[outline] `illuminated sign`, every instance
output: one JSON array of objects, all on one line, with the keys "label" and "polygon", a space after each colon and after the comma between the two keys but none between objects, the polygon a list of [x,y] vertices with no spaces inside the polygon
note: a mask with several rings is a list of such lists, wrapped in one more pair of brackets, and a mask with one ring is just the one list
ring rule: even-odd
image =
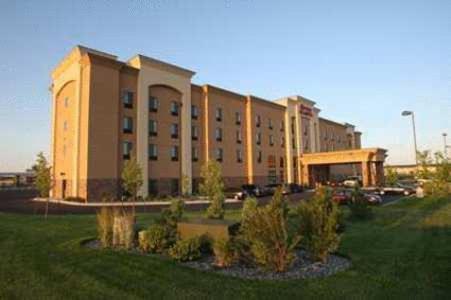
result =
[{"label": "illuminated sign", "polygon": [[307,106],[301,104],[300,109],[300,114],[306,116],[312,117],[313,116],[313,112],[311,108]]}]

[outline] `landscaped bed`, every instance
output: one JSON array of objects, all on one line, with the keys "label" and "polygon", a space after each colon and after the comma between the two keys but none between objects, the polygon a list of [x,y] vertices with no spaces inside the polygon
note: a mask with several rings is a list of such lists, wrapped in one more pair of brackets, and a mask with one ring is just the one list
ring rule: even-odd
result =
[{"label": "landscaped bed", "polygon": [[[338,252],[351,259],[353,265],[348,269],[325,278],[286,280],[282,281],[248,280],[222,275],[217,272],[203,272],[168,259],[163,259],[158,255],[132,255],[128,252],[91,249],[81,246],[81,242],[96,235],[95,224],[97,219],[92,215],[49,216],[46,221],[41,215],[32,216],[0,213],[0,299],[134,299],[138,298],[157,299],[279,299],[322,298],[393,299],[447,299],[451,293],[451,199],[422,199],[408,198],[390,206],[374,208],[374,217],[366,222],[346,218],[346,229],[342,235]],[[147,228],[158,215],[152,214],[138,214],[137,219],[138,227]],[[240,211],[226,211],[225,218],[239,220]],[[201,217],[200,213],[189,213],[187,217]]]}]

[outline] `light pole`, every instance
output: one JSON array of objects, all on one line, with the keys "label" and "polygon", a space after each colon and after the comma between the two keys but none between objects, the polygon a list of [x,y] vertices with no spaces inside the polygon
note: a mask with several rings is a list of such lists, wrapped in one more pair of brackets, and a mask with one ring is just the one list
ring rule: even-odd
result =
[{"label": "light pole", "polygon": [[446,141],[447,135],[447,133],[443,133],[442,136],[443,134],[444,144],[444,156],[446,160],[447,158],[447,149],[449,146],[447,144],[447,139]]},{"label": "light pole", "polygon": [[413,135],[414,139],[415,155],[415,161],[417,167],[418,165],[418,159],[417,154],[418,152],[417,147],[416,134],[415,123],[414,112],[412,111],[403,111],[402,114],[402,116],[411,116],[412,118]]}]

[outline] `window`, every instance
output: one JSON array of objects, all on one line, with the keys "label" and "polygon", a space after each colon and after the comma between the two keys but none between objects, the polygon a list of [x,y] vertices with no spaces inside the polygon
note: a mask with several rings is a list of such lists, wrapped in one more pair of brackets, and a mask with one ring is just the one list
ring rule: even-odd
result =
[{"label": "window", "polygon": [[134,96],[133,92],[126,90],[124,90],[122,94],[122,101],[125,109],[126,108],[133,108],[133,96]]},{"label": "window", "polygon": [[236,150],[236,155],[237,163],[242,163],[243,159],[242,155],[242,151],[239,149]]},{"label": "window", "polygon": [[257,154],[257,162],[260,163],[262,162],[262,151],[258,151]]},{"label": "window", "polygon": [[291,131],[293,135],[295,132],[295,117],[292,117],[291,120]]},{"label": "window", "polygon": [[281,146],[282,148],[285,147],[285,137],[283,136],[281,136]]},{"label": "window", "polygon": [[149,111],[152,112],[157,112],[158,110],[159,103],[158,99],[152,96],[150,96],[149,99]]},{"label": "window", "polygon": [[123,122],[123,133],[128,133],[128,134],[133,132],[133,121],[131,117],[124,117]]},{"label": "window", "polygon": [[151,119],[150,121],[149,119],[149,136],[157,136],[157,121]]},{"label": "window", "polygon": [[260,127],[261,123],[261,116],[260,115],[256,115],[256,127]]},{"label": "window", "polygon": [[191,132],[192,140],[196,140],[194,141],[198,140],[198,130],[197,126],[193,125],[191,129]]},{"label": "window", "polygon": [[192,160],[193,162],[197,162],[198,160],[199,155],[198,153],[198,149],[195,147],[193,147],[192,150]]},{"label": "window", "polygon": [[221,148],[217,148],[216,151],[216,159],[218,162],[222,162],[223,160],[223,149]]},{"label": "window", "polygon": [[292,138],[292,149],[295,149],[296,147],[295,140],[296,139]]},{"label": "window", "polygon": [[280,124],[280,131],[283,132],[284,132],[285,128],[284,123],[284,121],[281,121]]},{"label": "window", "polygon": [[256,144],[259,145],[261,144],[261,134],[259,131],[256,135]]},{"label": "window", "polygon": [[70,98],[66,97],[64,99],[64,106],[67,108],[69,104],[69,99]]},{"label": "window", "polygon": [[273,126],[272,121],[269,117],[268,122],[268,127],[271,131],[273,128]]},{"label": "window", "polygon": [[179,180],[176,178],[174,178],[170,180],[170,187],[171,195],[177,195],[179,192]]},{"label": "window", "polygon": [[176,116],[178,116],[179,112],[179,105],[176,101],[172,101],[171,104],[170,109],[171,115]]},{"label": "window", "polygon": [[154,196],[158,195],[158,181],[155,179],[151,179],[147,182],[149,182],[148,187],[149,194]]},{"label": "window", "polygon": [[193,105],[191,107],[191,115],[192,119],[193,119],[197,120],[199,115],[199,111],[197,106]]},{"label": "window", "polygon": [[273,135],[269,135],[269,145],[272,146],[274,145]]},{"label": "window", "polygon": [[126,141],[124,142],[123,143],[123,159],[127,160],[130,159],[131,155],[132,148],[133,146],[131,142]]},{"label": "window", "polygon": [[158,154],[157,150],[157,146],[154,144],[149,144],[148,155],[149,153],[149,160],[157,160]]},{"label": "window", "polygon": [[235,121],[236,125],[240,125],[241,123],[241,114],[240,112],[236,112],[235,115]]},{"label": "window", "polygon": [[223,115],[222,108],[216,108],[216,120],[218,121],[222,121]]},{"label": "window", "polygon": [[239,144],[243,143],[242,142],[242,137],[241,130],[237,130],[236,133],[236,142]]},{"label": "window", "polygon": [[280,163],[279,164],[280,168],[284,168],[284,158],[282,157],[280,157]]},{"label": "window", "polygon": [[170,150],[170,154],[172,162],[173,161],[177,161],[179,160],[178,147],[179,146],[172,146]]},{"label": "window", "polygon": [[178,137],[178,124],[171,124],[171,138],[177,139]]},{"label": "window", "polygon": [[222,128],[216,128],[215,133],[216,142],[217,141],[222,141]]}]

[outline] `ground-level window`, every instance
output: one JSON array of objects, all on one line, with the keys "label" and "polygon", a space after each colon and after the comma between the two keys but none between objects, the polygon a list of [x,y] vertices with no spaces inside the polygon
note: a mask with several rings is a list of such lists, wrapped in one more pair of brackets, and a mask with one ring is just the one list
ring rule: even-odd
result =
[{"label": "ground-level window", "polygon": [[222,162],[223,160],[223,149],[221,148],[217,148],[216,151],[216,159],[218,162]]},{"label": "ground-level window", "polygon": [[177,195],[179,192],[179,179],[178,179],[175,178],[170,180],[170,191],[171,195]]},{"label": "ground-level window", "polygon": [[197,147],[193,147],[192,150],[192,160],[193,162],[197,162],[199,157],[198,150],[198,148]]},{"label": "ground-level window", "polygon": [[127,159],[126,160],[130,159],[133,145],[131,142],[126,141],[124,142],[123,143],[123,159]]},{"label": "ground-level window", "polygon": [[157,196],[158,194],[158,181],[155,179],[150,179],[148,183],[148,191],[149,195],[153,196]]},{"label": "ground-level window", "polygon": [[149,156],[149,160],[157,160],[158,158],[158,156],[157,145],[153,144],[149,144],[149,148],[148,152]]},{"label": "ground-level window", "polygon": [[268,184],[276,184],[277,182],[277,177],[276,170],[269,170],[268,173]]}]

